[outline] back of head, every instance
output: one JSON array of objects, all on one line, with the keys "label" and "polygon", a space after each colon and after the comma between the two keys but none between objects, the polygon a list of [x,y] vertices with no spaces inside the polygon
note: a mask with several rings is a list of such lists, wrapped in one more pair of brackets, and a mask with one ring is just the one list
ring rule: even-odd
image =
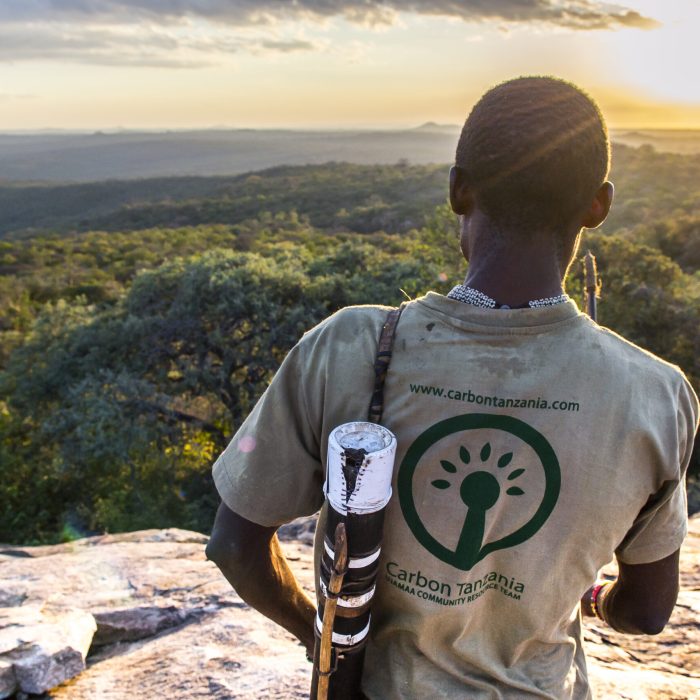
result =
[{"label": "back of head", "polygon": [[546,231],[553,232],[572,225],[589,207],[597,190],[607,177],[610,157],[607,129],[598,107],[589,96],[572,84],[551,77],[523,77],[500,84],[487,92],[473,108],[463,128],[457,149],[456,160],[476,198],[476,205],[499,230],[526,234]]}]

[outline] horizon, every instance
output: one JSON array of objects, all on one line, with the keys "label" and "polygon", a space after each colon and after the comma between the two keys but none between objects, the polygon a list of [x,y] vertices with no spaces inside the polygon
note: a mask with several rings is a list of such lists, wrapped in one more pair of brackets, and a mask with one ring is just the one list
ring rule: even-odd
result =
[{"label": "horizon", "polygon": [[[320,133],[384,132],[388,133],[417,131],[432,128],[436,130],[459,130],[463,127],[459,124],[445,124],[428,121],[421,124],[408,126],[379,124],[375,125],[321,126],[286,125],[270,126],[231,126],[223,125],[180,127],[163,126],[159,127],[123,127],[119,126],[86,128],[78,129],[51,127],[24,129],[0,129],[0,136],[24,135],[29,136],[56,135],[105,136],[125,134],[181,134],[204,132],[277,132]],[[609,133],[616,134],[631,132],[700,133],[700,126],[690,127],[660,127],[631,125],[628,126],[609,127]]]}]

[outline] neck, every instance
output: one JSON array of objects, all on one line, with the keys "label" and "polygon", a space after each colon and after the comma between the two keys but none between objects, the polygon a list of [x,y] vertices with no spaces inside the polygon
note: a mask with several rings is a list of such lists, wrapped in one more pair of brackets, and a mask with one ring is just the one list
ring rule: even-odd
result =
[{"label": "neck", "polygon": [[555,251],[544,251],[541,246],[535,244],[527,247],[502,246],[498,251],[493,248],[483,254],[477,249],[471,252],[469,268],[464,284],[481,291],[501,303],[514,307],[523,305],[532,300],[557,296],[563,293],[563,279],[565,272]]}]

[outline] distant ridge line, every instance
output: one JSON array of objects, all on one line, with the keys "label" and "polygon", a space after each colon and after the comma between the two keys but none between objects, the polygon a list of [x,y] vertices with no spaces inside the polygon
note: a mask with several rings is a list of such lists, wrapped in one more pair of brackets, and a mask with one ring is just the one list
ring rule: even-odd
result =
[{"label": "distant ridge line", "polygon": [[[415,128],[388,130],[345,130],[339,131],[238,129],[234,130],[156,131],[71,134],[62,133],[28,134],[0,134],[0,181],[43,182],[86,182],[184,176],[231,176],[282,165],[309,165],[333,162],[344,162],[367,165],[406,162],[414,164],[451,163],[460,127],[453,125],[427,122]],[[687,154],[700,154],[700,130],[627,130],[612,130],[613,141],[631,146],[649,145],[659,151]]]}]

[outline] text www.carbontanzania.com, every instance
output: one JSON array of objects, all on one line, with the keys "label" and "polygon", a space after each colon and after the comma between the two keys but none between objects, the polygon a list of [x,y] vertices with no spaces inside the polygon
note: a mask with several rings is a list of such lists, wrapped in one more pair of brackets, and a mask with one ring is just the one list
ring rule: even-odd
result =
[{"label": "text www.carbontanzania.com", "polygon": [[488,407],[505,408],[529,408],[543,410],[552,410],[578,412],[581,408],[578,402],[560,400],[550,401],[541,397],[533,398],[524,398],[502,397],[495,395],[486,395],[475,393],[468,389],[462,390],[413,383],[409,384],[411,393],[427,395]]}]

